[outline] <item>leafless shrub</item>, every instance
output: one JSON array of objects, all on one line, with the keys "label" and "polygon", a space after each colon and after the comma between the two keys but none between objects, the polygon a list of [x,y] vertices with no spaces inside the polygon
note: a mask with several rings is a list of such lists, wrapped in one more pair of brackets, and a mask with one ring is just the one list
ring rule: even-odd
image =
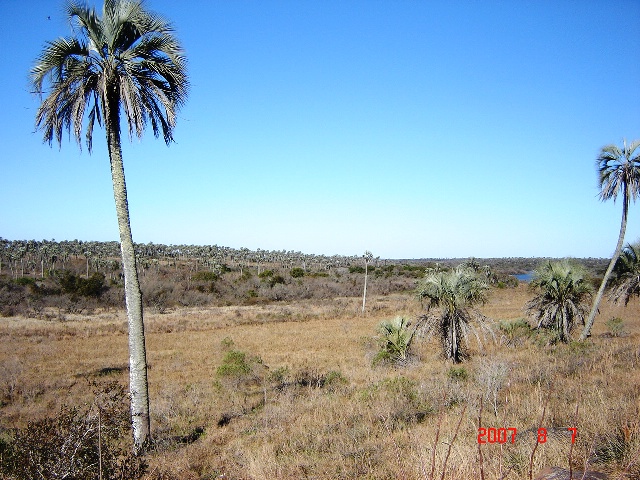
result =
[{"label": "leafless shrub", "polygon": [[491,359],[487,359],[480,364],[476,380],[482,390],[484,398],[490,401],[493,407],[494,413],[498,417],[498,393],[508,378],[509,368],[505,362]]}]

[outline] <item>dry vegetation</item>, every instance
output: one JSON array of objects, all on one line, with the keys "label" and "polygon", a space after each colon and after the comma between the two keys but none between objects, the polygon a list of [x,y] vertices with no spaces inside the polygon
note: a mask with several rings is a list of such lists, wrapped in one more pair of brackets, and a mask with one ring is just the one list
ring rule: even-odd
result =
[{"label": "dry vegetation", "polygon": [[[570,456],[574,468],[590,467],[623,478],[640,478],[640,349],[640,305],[636,300],[625,308],[604,304],[589,342],[549,345],[543,332],[534,332],[518,323],[532,294],[524,284],[516,288],[494,289],[482,312],[494,321],[495,339],[470,340],[471,360],[455,366],[442,360],[437,340],[416,339],[411,361],[401,367],[371,366],[377,347],[374,339],[379,322],[401,314],[412,318],[422,310],[418,301],[409,293],[371,294],[366,315],[360,315],[361,298],[355,297],[299,300],[251,305],[172,307],[163,314],[148,308],[146,318],[154,445],[148,460],[147,479],[253,479],[282,478],[459,479],[478,478],[481,465],[486,479],[528,479],[530,460],[545,403],[546,408],[542,426],[548,430],[548,442],[538,445],[533,462],[534,473],[552,464],[568,468]],[[63,320],[17,316],[0,319],[0,436],[59,410],[62,404],[92,403],[92,383],[117,380],[127,385],[127,338],[124,312],[113,309],[96,309],[91,315],[66,313]],[[480,463],[477,437],[481,397],[483,405],[481,422],[484,427],[518,428],[516,443],[482,445]],[[567,427],[576,427],[579,433],[573,448]],[[622,327],[606,320],[615,317],[623,319]],[[460,430],[453,442],[457,422],[461,419]]]}]

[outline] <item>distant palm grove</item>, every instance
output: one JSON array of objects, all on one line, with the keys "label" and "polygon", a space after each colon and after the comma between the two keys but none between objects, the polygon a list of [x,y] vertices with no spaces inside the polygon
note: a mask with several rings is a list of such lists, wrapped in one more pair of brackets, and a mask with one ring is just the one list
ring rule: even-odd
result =
[{"label": "distant palm grove", "polygon": [[[215,305],[254,303],[310,298],[332,298],[340,296],[362,296],[366,261],[360,256],[308,254],[297,251],[233,248],[214,245],[168,245],[148,243],[134,245],[143,294],[143,303],[149,307],[161,310],[182,306]],[[48,305],[58,306],[62,315],[65,310],[95,308],[102,305],[121,307],[123,295],[122,266],[118,242],[9,240],[0,238],[0,277],[3,281],[0,297],[0,311],[7,315],[18,312],[36,315]],[[414,292],[418,281],[432,271],[446,271],[464,262],[480,273],[490,286],[508,288],[518,284],[513,274],[532,272],[543,260],[533,258],[502,258],[478,260],[452,259],[377,259],[368,264],[371,294],[388,294],[394,292]],[[581,263],[593,278],[601,275],[606,266],[607,259],[581,259]],[[91,279],[102,286],[97,288],[83,290],[93,294],[82,295],[69,286],[70,277],[79,285]],[[28,286],[19,294],[16,285]]]}]

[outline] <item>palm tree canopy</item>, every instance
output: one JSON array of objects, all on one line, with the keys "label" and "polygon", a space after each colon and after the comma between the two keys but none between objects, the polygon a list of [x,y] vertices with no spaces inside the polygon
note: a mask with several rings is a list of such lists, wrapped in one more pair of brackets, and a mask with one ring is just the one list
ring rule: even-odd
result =
[{"label": "palm tree canopy", "polygon": [[640,151],[636,152],[640,144],[640,140],[633,141],[629,145],[624,139],[622,149],[616,145],[608,145],[602,148],[596,162],[598,172],[600,192],[599,197],[604,201],[611,199],[615,201],[619,193],[626,191],[628,198],[635,201],[640,191]]},{"label": "palm tree canopy", "polygon": [[588,311],[588,302],[593,292],[593,287],[588,280],[586,271],[581,265],[565,260],[554,262],[550,261],[537,268],[531,283],[531,287],[539,290],[539,294],[534,297],[527,305],[527,310],[535,316],[538,322],[538,327],[548,327],[557,329],[563,340],[568,340],[568,335],[573,327],[576,319],[583,319]]},{"label": "palm tree canopy", "polygon": [[418,285],[417,292],[419,298],[428,300],[427,309],[434,307],[441,308],[449,313],[486,302],[488,284],[473,271],[463,264],[448,272],[428,273]]},{"label": "palm tree canopy", "polygon": [[612,282],[610,298],[617,303],[624,301],[625,307],[633,296],[640,296],[640,241],[633,244],[628,244],[624,249],[617,261],[614,267],[613,272],[614,276]]},{"label": "palm tree canopy", "polygon": [[[473,332],[480,342],[477,330],[470,324],[473,319],[487,320],[481,313],[472,308],[476,305],[485,303],[489,287],[486,281],[476,272],[464,264],[462,264],[450,271],[431,271],[419,282],[416,292],[419,298],[427,300],[427,314],[420,318],[420,328],[424,329],[428,334],[436,334],[440,337],[445,357],[452,360],[456,363],[461,362],[465,356],[461,342],[468,337],[468,332]],[[437,308],[438,312],[431,312],[432,308]]]},{"label": "palm tree canopy", "polygon": [[74,1],[67,5],[67,14],[78,35],[72,38],[61,38],[48,43],[31,71],[31,78],[36,92],[49,94],[38,109],[35,127],[44,130],[44,140],[51,144],[54,140],[61,145],[63,130],[72,131],[79,145],[86,115],[86,146],[91,152],[93,127],[96,121],[100,124],[109,110],[113,111],[113,124],[108,126],[119,130],[119,111],[125,111],[130,136],[142,136],[146,124],[150,121],[155,137],[161,133],[167,144],[172,142],[177,110],[185,102],[188,88],[185,57],[169,23],[160,17],[144,9],[140,1],[130,0],[105,0],[102,17],[98,17],[94,9]]}]

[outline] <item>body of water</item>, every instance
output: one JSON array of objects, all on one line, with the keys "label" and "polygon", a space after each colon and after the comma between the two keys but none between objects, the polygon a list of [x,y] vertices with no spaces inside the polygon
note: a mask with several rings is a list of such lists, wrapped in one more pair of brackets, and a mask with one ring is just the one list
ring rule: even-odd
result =
[{"label": "body of water", "polygon": [[518,281],[528,283],[532,280],[533,275],[533,271],[525,273],[513,275],[515,276],[514,277],[518,279]]}]

